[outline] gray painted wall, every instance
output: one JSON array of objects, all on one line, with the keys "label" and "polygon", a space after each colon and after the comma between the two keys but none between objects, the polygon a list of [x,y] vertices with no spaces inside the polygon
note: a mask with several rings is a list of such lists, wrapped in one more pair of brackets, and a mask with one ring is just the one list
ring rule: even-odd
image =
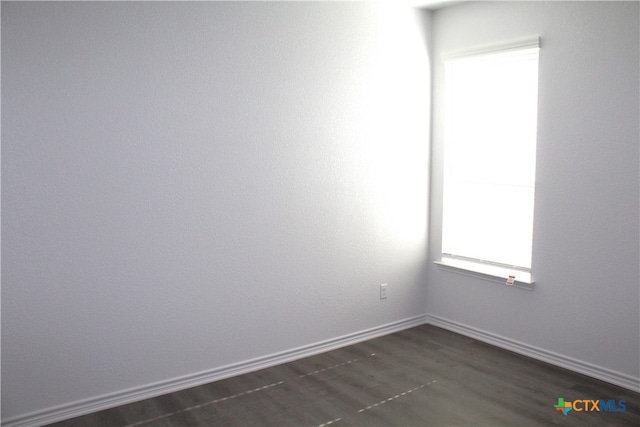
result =
[{"label": "gray painted wall", "polygon": [[[427,308],[431,315],[635,378],[640,377],[639,176],[639,2],[555,2],[506,2],[461,4],[435,12],[432,18],[433,52],[433,131],[431,197],[430,260],[427,276]],[[500,42],[536,34],[541,36],[539,87],[539,122],[533,260],[534,292],[512,288],[442,270],[431,262],[439,256],[441,231],[442,177],[443,66],[439,59],[442,53],[484,44]]]},{"label": "gray painted wall", "polygon": [[[377,327],[424,314],[429,140],[429,65],[420,13],[369,4],[347,3],[2,3],[2,419],[224,366]],[[378,286],[388,282],[388,299],[380,301]]]}]

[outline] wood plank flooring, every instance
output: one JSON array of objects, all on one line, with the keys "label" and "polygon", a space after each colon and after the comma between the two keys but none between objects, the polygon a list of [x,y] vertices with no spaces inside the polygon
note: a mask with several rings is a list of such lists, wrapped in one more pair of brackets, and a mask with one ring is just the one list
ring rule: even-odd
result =
[{"label": "wood plank flooring", "polygon": [[[535,360],[429,325],[424,325],[383,337],[267,369],[53,424],[57,427],[102,426],[323,426],[545,426],[640,426],[640,394]],[[565,415],[554,408],[560,397],[569,402],[576,400],[625,400],[626,411],[570,411]]]}]

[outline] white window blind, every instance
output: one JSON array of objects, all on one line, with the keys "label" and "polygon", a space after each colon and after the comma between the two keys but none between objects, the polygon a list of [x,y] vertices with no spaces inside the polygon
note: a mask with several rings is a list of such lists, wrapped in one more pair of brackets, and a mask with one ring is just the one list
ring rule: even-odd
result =
[{"label": "white window blind", "polygon": [[518,281],[530,282],[533,228],[537,119],[539,38],[500,48],[445,58],[446,88],[445,166],[443,212],[442,262],[498,276],[515,275]]}]

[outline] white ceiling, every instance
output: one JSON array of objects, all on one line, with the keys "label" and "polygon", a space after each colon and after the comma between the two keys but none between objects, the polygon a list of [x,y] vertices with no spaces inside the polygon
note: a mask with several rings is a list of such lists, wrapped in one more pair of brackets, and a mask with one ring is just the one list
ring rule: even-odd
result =
[{"label": "white ceiling", "polygon": [[[366,3],[385,3],[401,5],[405,5],[411,7],[417,7],[431,9],[435,9],[447,5],[455,3],[459,3],[466,0],[296,0],[298,1],[309,2],[324,1],[337,2],[354,1]],[[286,0],[223,0],[226,1],[253,1],[257,2],[272,1],[288,1]],[[222,0],[209,0],[212,1],[224,1]],[[189,0],[179,0],[182,1],[191,1]],[[40,0],[31,0],[35,2]],[[119,0],[124,1],[126,0]]]},{"label": "white ceiling", "polygon": [[421,7],[425,8],[432,9],[438,8],[449,4],[458,3],[463,0],[404,0],[408,5],[415,7]]}]

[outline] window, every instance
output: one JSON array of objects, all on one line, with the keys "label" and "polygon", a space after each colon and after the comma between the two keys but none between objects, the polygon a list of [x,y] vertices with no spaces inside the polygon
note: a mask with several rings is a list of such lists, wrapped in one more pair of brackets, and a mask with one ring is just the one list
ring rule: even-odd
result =
[{"label": "window", "polygon": [[539,39],[537,37],[505,48],[445,58],[446,84],[445,169],[443,211],[442,264],[506,278],[512,274],[518,282],[531,283],[531,271],[537,126],[538,64]]}]

